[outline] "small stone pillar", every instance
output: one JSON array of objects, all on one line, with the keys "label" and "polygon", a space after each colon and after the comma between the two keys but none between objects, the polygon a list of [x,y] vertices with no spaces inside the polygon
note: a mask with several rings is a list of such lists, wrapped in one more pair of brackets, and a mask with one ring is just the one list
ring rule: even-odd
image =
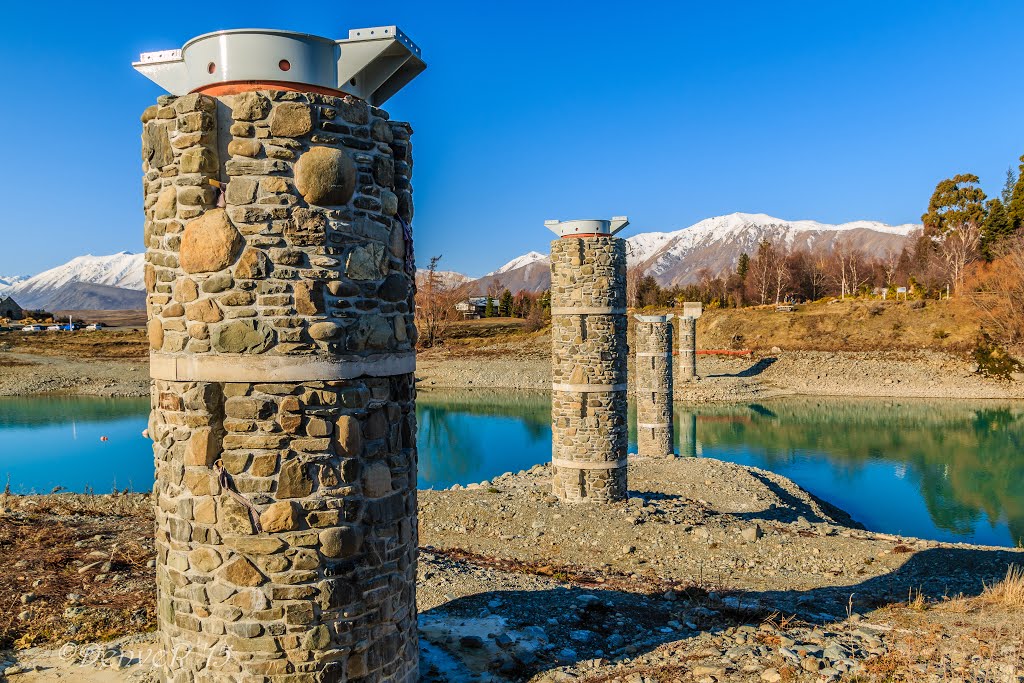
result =
[{"label": "small stone pillar", "polygon": [[678,353],[679,366],[678,377],[681,382],[691,382],[698,379],[696,368],[696,318],[685,316],[679,318]]},{"label": "small stone pillar", "polygon": [[635,360],[635,385],[634,392],[637,408],[637,425],[638,455],[642,457],[674,457],[672,362],[672,314],[661,316],[648,316],[636,315],[635,336],[636,349]]},{"label": "small stone pillar", "polygon": [[555,495],[566,501],[607,502],[627,498],[627,451],[628,447],[627,394],[627,324],[625,299],[626,261],[624,242],[613,235],[629,223],[624,217],[611,220],[548,221],[544,224],[561,237],[551,242],[552,382],[552,482]]},{"label": "small stone pillar", "polygon": [[[154,442],[158,621],[163,652],[161,679],[168,683],[229,682],[286,683],[344,681],[411,683],[418,680],[418,644],[415,594],[417,541],[414,300],[412,247],[411,128],[359,97],[306,83],[291,86],[279,82],[287,68],[302,75],[307,51],[287,52],[287,40],[334,54],[334,41],[278,32],[265,53],[279,72],[272,81],[219,84],[188,94],[163,96],[142,114],[147,302],[151,351],[152,403],[149,433]],[[224,32],[227,47],[188,73],[215,74],[234,58],[232,42],[244,32]],[[248,51],[237,65],[242,73],[264,53]]]}]

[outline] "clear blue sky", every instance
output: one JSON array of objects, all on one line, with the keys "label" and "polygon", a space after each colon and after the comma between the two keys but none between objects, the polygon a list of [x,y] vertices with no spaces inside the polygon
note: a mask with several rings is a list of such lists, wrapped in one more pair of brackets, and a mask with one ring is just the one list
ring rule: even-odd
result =
[{"label": "clear blue sky", "polygon": [[990,195],[1001,187],[1006,169],[1024,150],[1024,90],[1021,86],[1020,32],[1024,22],[1024,2],[924,2],[548,2],[211,2],[207,4],[26,2],[8,4],[0,37],[3,91],[0,124],[6,143],[0,178],[5,197],[0,217],[0,274],[37,272],[80,254],[141,249],[140,114],[161,92],[129,66],[141,51],[180,47],[190,36],[224,28],[266,26],[343,37],[349,28],[396,23],[421,46],[429,69],[387,104],[394,118],[412,121],[415,131],[416,242],[419,261],[443,253],[442,266],[478,275],[530,249],[546,251],[549,238],[543,219],[629,215],[634,225],[627,232],[676,229],[708,216],[740,211],[835,222],[864,218],[894,223],[918,221],[936,181],[957,172],[977,172]]}]

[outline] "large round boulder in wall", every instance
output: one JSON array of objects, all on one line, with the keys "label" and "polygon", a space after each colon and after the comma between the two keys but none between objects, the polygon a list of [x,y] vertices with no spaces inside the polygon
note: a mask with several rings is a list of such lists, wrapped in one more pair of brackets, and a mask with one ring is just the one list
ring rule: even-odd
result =
[{"label": "large round boulder in wall", "polygon": [[347,203],[353,196],[356,184],[356,170],[354,162],[341,150],[325,147],[313,147],[301,155],[294,169],[296,187],[307,203],[320,206],[339,205]]},{"label": "large round boulder in wall", "polygon": [[242,236],[229,220],[224,209],[213,209],[186,224],[181,242],[179,257],[181,268],[187,273],[217,272],[231,265],[237,258],[243,242]]}]

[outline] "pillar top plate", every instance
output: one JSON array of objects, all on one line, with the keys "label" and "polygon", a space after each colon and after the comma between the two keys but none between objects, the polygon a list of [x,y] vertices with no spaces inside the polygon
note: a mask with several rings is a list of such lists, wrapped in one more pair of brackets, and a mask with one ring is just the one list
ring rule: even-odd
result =
[{"label": "pillar top plate", "polygon": [[192,38],[182,48],[143,53],[133,67],[173,95],[212,91],[227,85],[253,85],[252,89],[275,89],[275,85],[288,85],[286,89],[318,91],[354,95],[376,106],[381,105],[425,69],[420,48],[395,25],[350,30],[347,38],[338,40],[290,31],[248,28],[217,31]]},{"label": "pillar top plate", "polygon": [[629,224],[628,218],[624,216],[618,216],[609,220],[599,219],[579,219],[563,221],[553,220],[546,220],[543,225],[561,237],[571,237],[580,235],[614,235]]},{"label": "pillar top plate", "polygon": [[646,323],[664,323],[668,322],[676,316],[674,314],[658,315],[643,315],[635,314],[634,318],[638,321]]}]

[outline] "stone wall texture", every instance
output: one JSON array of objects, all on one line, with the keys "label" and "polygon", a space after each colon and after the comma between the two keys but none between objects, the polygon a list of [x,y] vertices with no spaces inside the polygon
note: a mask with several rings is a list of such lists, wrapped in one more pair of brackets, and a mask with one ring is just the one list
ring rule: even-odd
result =
[{"label": "stone wall texture", "polygon": [[412,220],[410,127],[355,98],[263,90],[216,98],[200,95],[163,97],[143,114],[146,274],[153,382],[150,431],[155,453],[158,620],[165,659],[164,682],[216,681],[312,683],[330,681],[414,681],[419,678],[415,596],[417,534],[413,295],[410,235],[402,224]]},{"label": "stone wall texture", "polygon": [[552,371],[553,491],[561,499],[572,501],[604,502],[624,499],[628,495],[626,459],[628,444],[627,404],[627,359],[625,285],[626,263],[624,241],[610,236],[558,238],[551,243]]},{"label": "stone wall texture", "polygon": [[678,371],[675,378],[683,382],[693,381],[697,379],[696,364],[696,319],[692,317],[678,317]]},{"label": "stone wall texture", "polygon": [[638,455],[645,457],[666,457],[674,455],[673,402],[672,369],[672,327],[671,318],[658,321],[644,321],[638,315],[635,327],[636,358],[635,363],[635,398],[637,409],[637,423]]}]

